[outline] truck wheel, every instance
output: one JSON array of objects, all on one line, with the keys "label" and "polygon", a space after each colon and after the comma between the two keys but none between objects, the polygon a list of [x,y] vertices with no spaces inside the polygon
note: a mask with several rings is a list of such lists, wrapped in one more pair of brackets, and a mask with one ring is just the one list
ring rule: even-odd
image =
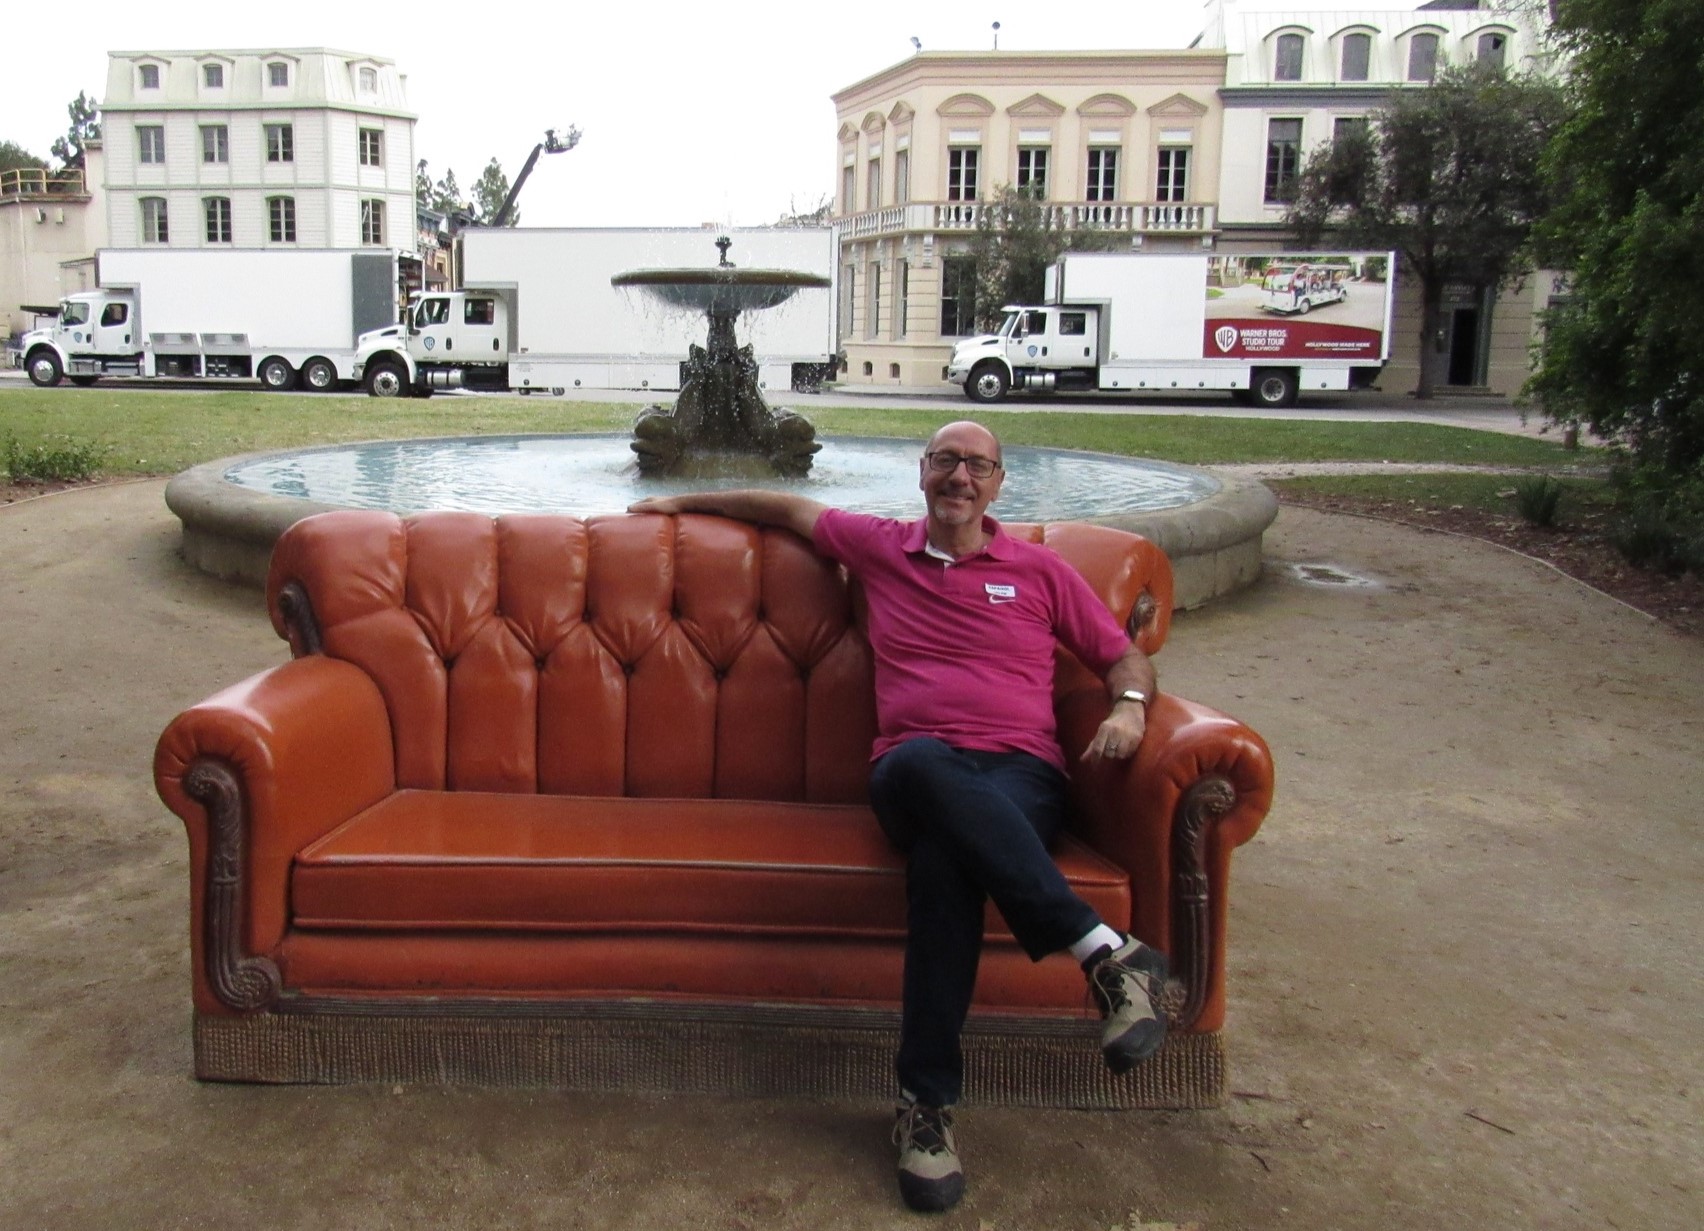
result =
[{"label": "truck wheel", "polygon": [[51,350],[40,350],[27,361],[28,374],[32,383],[39,387],[53,387],[59,383],[63,374],[61,365],[57,356]]},{"label": "truck wheel", "polygon": [[316,356],[305,363],[300,372],[300,382],[306,389],[322,392],[332,390],[336,386],[338,378],[336,368],[329,360]]},{"label": "truck wheel", "polygon": [[75,385],[82,387],[88,387],[94,385],[98,378],[93,375],[73,375],[67,378]]},{"label": "truck wheel", "polygon": [[384,362],[374,365],[368,370],[365,383],[369,394],[374,397],[391,398],[406,396],[408,391],[405,370],[395,363]]},{"label": "truck wheel", "polygon": [[975,368],[965,386],[966,395],[972,400],[981,403],[996,403],[1004,397],[1010,385],[1005,371],[998,363],[987,362]]},{"label": "truck wheel", "polygon": [[1286,369],[1264,369],[1256,372],[1250,391],[1254,404],[1267,408],[1287,408],[1295,403],[1298,391],[1297,378],[1293,370]]},{"label": "truck wheel", "polygon": [[258,379],[268,391],[284,391],[290,389],[295,381],[295,375],[288,362],[279,357],[270,357],[262,362],[258,370]]}]

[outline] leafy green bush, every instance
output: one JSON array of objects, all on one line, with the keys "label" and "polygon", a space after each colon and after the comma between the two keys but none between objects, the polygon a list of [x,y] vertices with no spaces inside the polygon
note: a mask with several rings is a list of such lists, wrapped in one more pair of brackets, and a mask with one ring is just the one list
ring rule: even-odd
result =
[{"label": "leafy green bush", "polygon": [[1704,574],[1704,467],[1679,478],[1660,466],[1625,466],[1616,472],[1618,522],[1612,534],[1613,545],[1631,562],[1671,573],[1691,572]]},{"label": "leafy green bush", "polygon": [[22,446],[14,436],[8,436],[0,458],[5,473],[11,481],[79,481],[89,479],[99,472],[108,449],[67,436],[56,438],[64,443],[54,444],[43,442],[30,447]]},{"label": "leafy green bush", "polygon": [[1563,490],[1563,486],[1548,474],[1523,478],[1516,483],[1514,497],[1518,511],[1524,520],[1535,526],[1545,527],[1554,526]]}]

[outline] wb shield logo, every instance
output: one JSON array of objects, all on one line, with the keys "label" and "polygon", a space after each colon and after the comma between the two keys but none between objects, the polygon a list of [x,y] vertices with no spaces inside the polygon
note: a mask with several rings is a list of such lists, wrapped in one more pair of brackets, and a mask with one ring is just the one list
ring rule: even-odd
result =
[{"label": "wb shield logo", "polygon": [[1215,343],[1222,352],[1229,352],[1237,343],[1239,336],[1239,332],[1235,327],[1227,325],[1216,329],[1214,335]]}]

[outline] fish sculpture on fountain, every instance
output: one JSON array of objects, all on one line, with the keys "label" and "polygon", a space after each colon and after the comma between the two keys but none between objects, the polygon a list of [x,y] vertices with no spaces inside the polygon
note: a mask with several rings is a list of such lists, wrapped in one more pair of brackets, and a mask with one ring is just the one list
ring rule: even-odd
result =
[{"label": "fish sculpture on fountain", "polygon": [[690,346],[681,390],[673,408],[650,405],[635,420],[632,447],[641,474],[651,476],[709,477],[741,472],[749,467],[792,478],[806,475],[820,446],[810,421],[790,410],[771,410],[761,392],[753,347],[738,345],[734,325],[740,313],[777,307],[802,289],[829,287],[829,278],[801,271],[740,268],[728,261],[729,237],[716,239],[721,261],[714,267],[634,270],[613,276],[612,285],[639,288],[669,305],[704,311],[709,323],[707,346]]}]

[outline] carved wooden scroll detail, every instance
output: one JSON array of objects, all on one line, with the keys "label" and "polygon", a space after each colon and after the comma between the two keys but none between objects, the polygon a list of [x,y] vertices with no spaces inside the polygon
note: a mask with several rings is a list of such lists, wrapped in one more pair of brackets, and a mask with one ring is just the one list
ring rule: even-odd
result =
[{"label": "carved wooden scroll detail", "polygon": [[1188,1029],[1201,1014],[1210,984],[1212,956],[1209,879],[1206,864],[1206,845],[1211,825],[1229,812],[1236,802],[1236,790],[1224,776],[1209,776],[1192,785],[1181,800],[1173,837],[1173,932],[1172,971],[1185,987],[1185,999],[1172,1024],[1175,1029]]},{"label": "carved wooden scroll detail", "polygon": [[322,653],[323,639],[311,601],[305,587],[299,582],[291,581],[281,587],[278,597],[279,610],[289,633],[292,644],[301,655]]},{"label": "carved wooden scroll detail", "polygon": [[209,820],[209,849],[204,901],[204,957],[209,984],[220,1001],[235,1010],[250,1012],[269,1008],[278,1000],[283,984],[277,965],[269,958],[244,954],[242,940],[243,873],[245,868],[246,820],[240,783],[232,768],[220,761],[200,761],[183,778],[184,791],[206,808]]},{"label": "carved wooden scroll detail", "polygon": [[1126,628],[1127,634],[1132,641],[1138,641],[1144,632],[1152,626],[1158,615],[1158,603],[1150,591],[1144,588],[1133,606]]}]

